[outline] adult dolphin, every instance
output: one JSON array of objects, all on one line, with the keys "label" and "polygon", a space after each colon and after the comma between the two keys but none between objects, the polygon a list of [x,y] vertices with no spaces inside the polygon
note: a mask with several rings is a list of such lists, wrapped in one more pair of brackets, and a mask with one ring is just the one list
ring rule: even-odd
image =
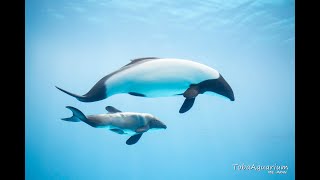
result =
[{"label": "adult dolphin", "polygon": [[104,99],[116,94],[125,93],[136,96],[147,97],[164,97],[180,95],[184,96],[185,100],[179,111],[181,113],[188,111],[193,105],[198,94],[219,94],[233,101],[235,100],[233,92],[230,86],[217,70],[203,64],[189,60],[169,58],[146,57],[132,60],[132,61],[118,70],[104,77],[95,84],[88,93],[82,95],[77,95],[57,87],[60,90],[74,97],[83,102],[92,102]]},{"label": "adult dolphin", "polygon": [[151,130],[160,129],[166,129],[167,127],[166,125],[153,115],[145,113],[127,112],[123,112],[111,106],[106,106],[106,110],[110,113],[106,114],[91,115],[85,116],[79,109],[69,106],[65,107],[69,109],[73,112],[72,117],[66,118],[61,119],[63,120],[73,122],[78,122],[82,121],[93,127],[98,128],[105,128],[110,130],[116,133],[121,134],[129,135],[131,136],[126,142],[127,145],[131,145],[137,143],[141,137],[143,133]]}]

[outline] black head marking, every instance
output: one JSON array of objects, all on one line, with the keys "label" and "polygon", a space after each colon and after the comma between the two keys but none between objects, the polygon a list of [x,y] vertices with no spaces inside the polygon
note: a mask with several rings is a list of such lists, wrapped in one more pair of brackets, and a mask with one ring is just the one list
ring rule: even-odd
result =
[{"label": "black head marking", "polygon": [[199,89],[199,93],[201,93],[201,94],[207,91],[211,91],[226,97],[233,101],[235,100],[232,88],[230,86],[226,81],[220,74],[219,78],[217,79],[211,79],[203,81],[197,85]]},{"label": "black head marking", "polygon": [[153,120],[149,122],[149,125],[150,129],[166,129],[167,127],[164,123],[159,120],[155,119],[153,119]]}]

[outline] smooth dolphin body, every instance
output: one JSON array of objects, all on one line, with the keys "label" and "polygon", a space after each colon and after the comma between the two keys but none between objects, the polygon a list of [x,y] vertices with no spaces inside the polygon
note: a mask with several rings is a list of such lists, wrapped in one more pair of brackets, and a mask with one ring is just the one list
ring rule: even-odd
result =
[{"label": "smooth dolphin body", "polygon": [[58,87],[58,89],[74,97],[83,102],[92,102],[104,99],[116,94],[125,93],[136,96],[147,97],[164,97],[180,95],[184,96],[185,100],[179,111],[181,114],[187,111],[192,107],[196,97],[199,94],[218,94],[230,99],[231,101],[235,101],[233,91],[229,85],[217,70],[200,63],[188,60],[168,58],[147,57],[133,60],[128,64],[116,71],[104,77],[95,84],[88,93],[81,96],[69,92]]},{"label": "smooth dolphin body", "polygon": [[116,133],[128,135],[132,136],[126,141],[126,144],[131,145],[136,143],[141,138],[142,134],[150,130],[161,129],[167,129],[166,125],[159,120],[151,114],[144,113],[128,112],[123,112],[111,106],[106,106],[106,110],[110,113],[106,114],[90,115],[86,116],[79,110],[70,106],[65,107],[69,109],[73,112],[73,116],[68,118],[63,118],[62,120],[73,122],[78,122],[82,121],[88,124],[93,127],[98,128],[105,128],[110,130]]}]

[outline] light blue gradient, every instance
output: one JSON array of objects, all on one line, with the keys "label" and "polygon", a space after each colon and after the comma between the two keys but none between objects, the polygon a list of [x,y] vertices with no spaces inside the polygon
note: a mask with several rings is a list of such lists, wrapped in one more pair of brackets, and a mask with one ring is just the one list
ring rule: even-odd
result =
[{"label": "light blue gradient", "polygon": [[[25,89],[26,101],[25,167],[27,180],[59,179],[96,180],[134,180],[166,180],[259,179],[294,179],[295,165],[294,149],[295,129],[295,75],[295,5],[293,0],[233,0],[229,1],[207,0],[198,1],[176,0],[78,0],[71,1],[55,0],[26,0],[26,58],[26,85]],[[184,100],[184,97],[152,98],[142,98],[124,94],[116,95],[101,101],[90,103],[80,102],[55,88],[57,86],[77,94],[84,94],[101,78],[128,63],[130,59],[150,56],[180,58],[194,60],[217,69],[232,87],[235,95],[235,102],[218,97],[203,95],[198,96],[192,109],[184,114],[177,113]],[[124,111],[145,112],[156,116],[168,126],[166,130],[146,133],[137,144],[130,146],[124,144],[128,136],[122,136],[106,130],[93,128],[84,123],[65,122],[59,119],[71,116],[68,105],[78,108],[85,114],[94,114],[105,113],[105,106],[110,105]],[[266,171],[237,171],[233,169],[233,164],[288,165],[287,174],[270,174]]]}]

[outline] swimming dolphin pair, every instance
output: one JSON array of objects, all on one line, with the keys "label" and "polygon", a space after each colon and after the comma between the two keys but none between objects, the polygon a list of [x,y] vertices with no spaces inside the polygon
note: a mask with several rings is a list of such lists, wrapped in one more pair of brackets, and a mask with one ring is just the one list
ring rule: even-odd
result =
[{"label": "swimming dolphin pair", "polygon": [[230,86],[221,75],[218,71],[203,64],[188,60],[168,58],[147,57],[132,60],[132,61],[118,70],[104,77],[95,84],[88,93],[81,96],[69,92],[58,87],[58,89],[74,97],[83,102],[92,102],[102,100],[116,94],[127,93],[134,96],[149,97],[162,97],[182,95],[186,98],[179,111],[181,113],[187,112],[193,105],[196,97],[200,94],[219,94],[233,101],[235,100],[233,92]]},{"label": "swimming dolphin pair", "polygon": [[[218,94],[228,98],[234,102],[234,95],[232,89],[218,71],[212,68],[202,64],[188,60],[167,58],[146,57],[133,60],[129,63],[118,70],[104,77],[95,84],[88,93],[81,96],[69,92],[58,87],[58,89],[74,97],[83,102],[92,102],[102,100],[116,94],[127,93],[134,96],[149,97],[162,97],[182,95],[186,98],[179,111],[181,113],[187,112],[193,105],[196,97],[200,94]],[[85,116],[81,111],[71,106],[67,106],[73,113],[72,117],[63,119],[63,120],[77,122],[82,121],[94,127],[103,127],[119,134],[127,134],[132,136],[125,142],[129,145],[135,144],[139,140],[143,133],[151,129],[166,129],[166,125],[152,115],[144,113],[122,112],[111,106],[106,107],[110,114],[105,114]]]},{"label": "swimming dolphin pair", "polygon": [[90,115],[86,116],[79,110],[70,106],[65,107],[69,109],[74,113],[71,117],[67,118],[63,118],[62,120],[73,122],[78,122],[82,121],[93,127],[98,128],[105,128],[119,134],[132,135],[126,142],[127,145],[131,145],[137,143],[141,137],[143,133],[144,133],[150,130],[161,129],[166,129],[167,127],[166,125],[153,115],[145,113],[127,112],[123,112],[111,106],[106,106],[106,110],[110,113],[106,114]]}]

